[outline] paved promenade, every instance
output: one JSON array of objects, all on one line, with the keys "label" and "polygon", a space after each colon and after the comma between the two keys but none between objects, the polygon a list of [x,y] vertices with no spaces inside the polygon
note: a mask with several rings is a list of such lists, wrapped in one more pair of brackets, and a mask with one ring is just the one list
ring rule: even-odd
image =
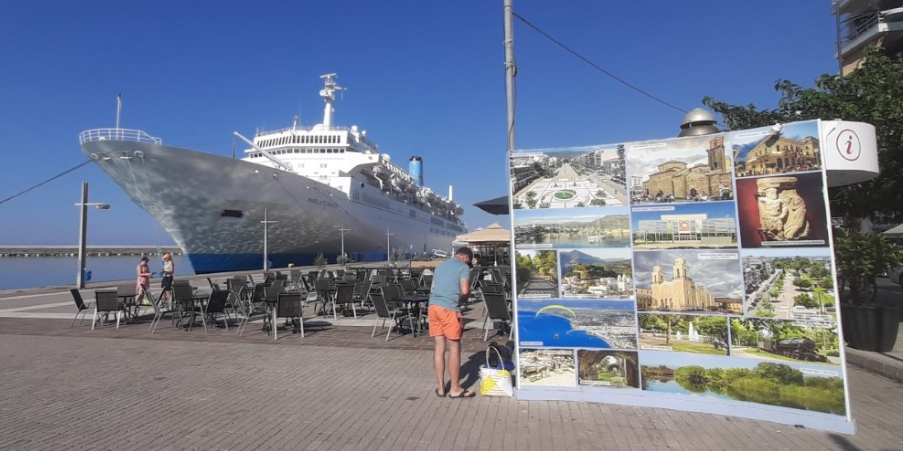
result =
[{"label": "paved promenade", "polygon": [[[0,297],[0,450],[243,450],[247,449],[386,450],[693,450],[903,450],[903,385],[853,366],[849,370],[853,416],[857,421],[857,433],[851,436],[751,420],[662,409],[575,402],[535,401],[482,397],[458,400],[434,396],[429,338],[370,338],[371,319],[341,319],[331,328],[312,330],[305,339],[288,333],[275,342],[253,326],[242,339],[223,329],[180,331],[165,322],[156,335],[148,335],[146,323],[91,331],[88,324],[69,329],[74,308],[62,293],[47,293],[37,296]],[[471,310],[465,340],[464,386],[475,387],[485,345],[479,333],[481,305]]]}]

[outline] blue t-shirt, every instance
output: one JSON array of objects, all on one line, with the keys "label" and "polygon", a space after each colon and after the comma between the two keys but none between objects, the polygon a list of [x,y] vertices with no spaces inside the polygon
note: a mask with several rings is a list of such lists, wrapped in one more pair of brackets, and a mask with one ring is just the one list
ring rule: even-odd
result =
[{"label": "blue t-shirt", "polygon": [[453,256],[453,257],[437,266],[434,271],[433,280],[433,288],[430,295],[429,305],[436,305],[454,311],[459,311],[459,305],[461,294],[461,279],[465,280],[469,282],[470,268]]}]

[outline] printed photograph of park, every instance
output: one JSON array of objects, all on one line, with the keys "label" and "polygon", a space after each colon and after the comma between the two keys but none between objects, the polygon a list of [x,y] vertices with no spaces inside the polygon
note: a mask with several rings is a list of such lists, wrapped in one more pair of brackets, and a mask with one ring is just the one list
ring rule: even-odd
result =
[{"label": "printed photograph of park", "polygon": [[726,152],[724,135],[711,135],[691,138],[675,139],[658,142],[638,143],[629,146],[626,161],[629,176],[630,200],[632,205],[728,200],[734,199],[731,161]]},{"label": "printed photograph of park", "polygon": [[832,327],[836,321],[836,304],[830,252],[828,248],[799,248],[795,249],[766,249],[744,250],[742,259],[745,285],[744,316],[790,320],[803,324],[820,327]]},{"label": "printed photograph of park", "polygon": [[640,351],[642,386],[644,390],[666,393],[699,396],[722,400],[726,403],[747,402],[805,410],[843,416],[846,412],[842,373],[839,367],[820,366],[813,368],[794,363],[764,362],[740,358],[698,355],[689,360],[683,354],[651,351]]},{"label": "printed photograph of park", "polygon": [[609,207],[572,210],[531,210],[514,212],[514,226],[515,244],[518,249],[533,248],[628,248],[630,244],[630,227],[627,207]]},{"label": "printed photograph of park", "polygon": [[514,210],[577,208],[595,206],[616,206],[627,205],[628,200],[624,171],[624,146],[612,145],[516,151],[510,158]]},{"label": "printed photograph of park", "polygon": [[822,170],[822,161],[819,140],[818,122],[812,121],[789,124],[781,127],[770,126],[731,135],[731,142],[734,159],[736,177],[742,177]]},{"label": "printed photograph of park", "polygon": [[579,348],[614,349],[637,349],[637,328],[635,302],[628,300],[579,300],[569,299],[529,300],[518,300],[517,321],[517,337],[521,347]]},{"label": "printed photograph of park", "polygon": [[634,293],[632,273],[632,251],[628,248],[601,248],[599,249],[585,249],[561,250],[558,257],[561,277],[560,284],[562,297],[568,297],[606,299],[631,299]]},{"label": "printed photograph of park", "polygon": [[638,357],[636,352],[578,350],[578,384],[588,386],[598,386],[616,388],[639,388],[639,376]]},{"label": "printed photograph of park", "polygon": [[808,362],[835,365],[841,365],[839,339],[836,325],[829,327],[810,326],[784,320],[731,318],[731,355],[737,357],[763,359],[777,361]]},{"label": "printed photograph of park", "polygon": [[638,251],[634,252],[634,266],[635,296],[639,311],[683,312],[740,314],[742,309],[743,291],[739,254],[737,250],[672,250]]},{"label": "printed photograph of park", "polygon": [[704,316],[661,314],[641,313],[638,318],[640,330],[639,338],[640,342],[640,349],[726,356],[730,354],[729,349],[727,316]]},{"label": "printed photograph of park", "polygon": [[703,202],[697,203],[634,207],[631,213],[633,245],[635,249],[706,249],[731,248],[736,249],[738,245],[737,236],[736,207],[733,202]]},{"label": "printed photograph of park", "polygon": [[516,250],[515,254],[516,264],[517,292],[519,298],[549,298],[559,296],[557,250]]},{"label": "printed photograph of park", "polygon": [[518,362],[519,380],[519,386],[548,386],[575,387],[577,384],[574,350],[550,349],[520,349]]}]

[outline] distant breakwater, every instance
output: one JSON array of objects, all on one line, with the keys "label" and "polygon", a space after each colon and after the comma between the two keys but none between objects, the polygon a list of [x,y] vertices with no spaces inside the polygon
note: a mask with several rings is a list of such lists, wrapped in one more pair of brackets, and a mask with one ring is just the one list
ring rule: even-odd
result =
[{"label": "distant breakwater", "polygon": [[[174,255],[183,255],[182,250],[176,246],[162,246],[158,248],[154,246],[122,245],[108,246],[86,246],[86,256],[135,256],[144,255],[153,256],[168,252]],[[78,246],[58,246],[30,245],[4,246],[0,245],[0,257],[65,257],[78,255]]]}]

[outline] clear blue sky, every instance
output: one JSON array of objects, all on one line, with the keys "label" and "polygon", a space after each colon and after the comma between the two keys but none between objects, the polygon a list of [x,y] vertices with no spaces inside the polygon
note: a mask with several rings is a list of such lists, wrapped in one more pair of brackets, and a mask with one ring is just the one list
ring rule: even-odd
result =
[{"label": "clear blue sky", "polygon": [[[122,127],[142,129],[169,144],[231,155],[233,130],[251,136],[257,127],[287,127],[298,113],[304,125],[320,122],[323,105],[317,94],[323,73],[336,72],[347,91],[336,107],[336,124],[362,126],[382,149],[400,162],[415,154],[423,156],[426,183],[443,193],[454,184],[456,200],[464,204],[470,230],[498,221],[508,228],[509,217],[484,214],[471,204],[507,193],[503,24],[502,0],[285,1],[79,0],[10,0],[0,6],[0,156],[0,200],[86,161],[78,146],[78,133],[86,129],[115,126],[116,94],[123,95]],[[632,2],[515,0],[515,12],[601,67],[686,111],[699,106],[706,95],[728,102],[774,108],[777,98],[773,82],[785,78],[807,87],[822,73],[835,73],[835,24],[828,1],[721,2],[712,0]],[[676,136],[683,114],[622,86],[515,19],[515,49],[517,60],[517,148],[536,148],[592,145]],[[91,164],[0,206],[0,244],[76,244],[81,182],[90,182],[90,201],[112,203],[111,211],[90,211],[88,244],[154,244],[152,219]],[[172,243],[163,231],[162,243]]]}]

